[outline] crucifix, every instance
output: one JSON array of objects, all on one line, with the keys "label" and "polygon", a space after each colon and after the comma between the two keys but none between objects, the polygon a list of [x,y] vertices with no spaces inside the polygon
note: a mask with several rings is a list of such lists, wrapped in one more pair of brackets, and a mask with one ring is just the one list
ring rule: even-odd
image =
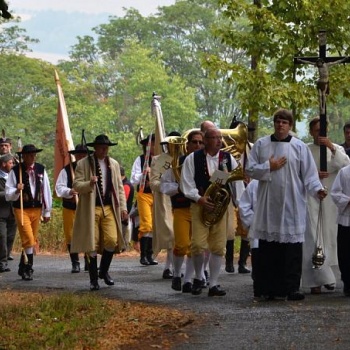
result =
[{"label": "crucifix", "polygon": [[[326,99],[330,92],[329,85],[329,67],[337,64],[350,62],[350,57],[326,57],[326,31],[321,30],[318,35],[319,39],[319,57],[294,57],[294,64],[308,64],[313,65],[318,68],[319,76],[317,83],[317,87],[319,100],[320,120],[320,136],[327,136],[327,122]],[[326,146],[322,145],[320,147],[320,171],[327,171],[327,150]]]}]

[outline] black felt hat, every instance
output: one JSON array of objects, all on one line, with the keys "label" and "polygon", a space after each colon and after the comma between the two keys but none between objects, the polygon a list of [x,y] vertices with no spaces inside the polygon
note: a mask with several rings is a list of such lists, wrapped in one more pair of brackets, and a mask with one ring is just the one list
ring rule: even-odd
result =
[{"label": "black felt hat", "polygon": [[113,146],[118,144],[117,142],[113,143],[110,141],[107,135],[102,134],[97,136],[96,137],[94,141],[94,142],[89,143],[85,144],[88,146],[92,146],[92,147],[96,145],[104,145]]},{"label": "black felt hat", "polygon": [[26,144],[28,145],[24,145],[21,151],[15,153],[20,154],[38,153],[40,152],[44,149],[38,149],[34,146],[36,145],[30,144]]},{"label": "black felt hat", "polygon": [[68,151],[69,154],[83,154],[92,153],[92,151],[89,151],[86,146],[85,146],[81,144],[77,144],[75,147],[75,149],[73,150]]},{"label": "black felt hat", "polygon": [[[148,135],[148,136],[139,142],[143,145],[147,145],[148,144],[149,136],[151,135]],[[154,141],[155,141],[155,136],[154,132],[151,136],[151,140]]]}]

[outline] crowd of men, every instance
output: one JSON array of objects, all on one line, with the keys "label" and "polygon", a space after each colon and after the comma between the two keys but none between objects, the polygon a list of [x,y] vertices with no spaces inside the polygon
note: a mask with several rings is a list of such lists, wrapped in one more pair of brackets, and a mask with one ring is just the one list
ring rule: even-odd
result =
[{"label": "crowd of men", "polygon": [[[310,289],[310,294],[320,294],[323,288],[334,291],[336,282],[332,267],[339,265],[345,296],[350,296],[350,258],[347,253],[350,247],[350,158],[350,123],[344,126],[345,143],[341,145],[333,144],[329,138],[320,136],[320,120],[317,116],[309,122],[309,130],[314,142],[307,145],[292,134],[294,122],[292,113],[285,109],[278,109],[273,116],[274,131],[271,135],[261,138],[253,145],[248,145],[239,159],[223,148],[223,134],[211,121],[202,122],[200,129],[190,131],[184,140],[178,132],[173,132],[163,141],[161,154],[155,155],[155,134],[140,141],[144,152],[134,160],[129,182],[120,164],[109,156],[109,148],[118,144],[104,135],[98,135],[93,142],[78,145],[70,153],[72,161],[62,169],[55,184],[56,194],[62,199],[64,235],[72,266],[71,273],[80,273],[79,252],[84,254],[84,270],[89,271],[90,291],[100,290],[99,279],[109,286],[116,284],[108,272],[113,256],[129,248],[131,239],[140,254],[140,265],[147,267],[158,264],[156,257],[161,250],[166,251],[166,256],[162,278],[171,280],[171,288],[176,291],[198,295],[207,287],[209,297],[227,295],[218,278],[225,257],[225,271],[233,274],[233,241],[239,229],[249,235],[242,239],[238,272],[249,274],[250,270],[246,266],[247,257],[251,253],[253,292],[255,300],[272,300],[281,298],[293,301],[305,299],[302,289]],[[11,139],[1,138],[0,144],[0,273],[10,272],[11,251],[17,229],[20,237],[22,248],[18,270],[19,277],[28,282],[33,279],[34,258],[40,222],[49,222],[52,205],[52,199],[49,181],[45,167],[36,161],[37,154],[43,150],[27,143],[14,157],[11,152]],[[320,171],[320,146],[326,147],[327,171]],[[174,162],[170,150],[173,142],[183,151]],[[324,260],[317,267],[314,262],[315,248],[322,252]],[[133,225],[131,235],[129,212],[133,212]],[[134,204],[134,187],[136,200]]]}]

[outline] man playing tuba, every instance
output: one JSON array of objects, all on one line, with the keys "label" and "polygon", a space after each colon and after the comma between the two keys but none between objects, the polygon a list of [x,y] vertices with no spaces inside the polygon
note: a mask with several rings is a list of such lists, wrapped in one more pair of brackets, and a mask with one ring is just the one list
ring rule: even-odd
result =
[{"label": "man playing tuba", "polygon": [[[238,166],[236,161],[231,154],[220,150],[222,145],[222,136],[219,129],[212,128],[205,131],[204,142],[204,149],[195,152],[186,157],[182,170],[180,187],[185,196],[193,201],[191,205],[192,225],[191,251],[195,272],[195,277],[192,288],[192,294],[197,295],[201,293],[202,289],[202,276],[203,254],[204,250],[209,248],[210,254],[209,266],[210,274],[210,287],[208,296],[223,296],[227,294],[218,284],[218,278],[222,262],[222,258],[225,254],[226,240],[226,213],[214,224],[209,226],[202,221],[202,208],[209,212],[213,211],[221,203],[213,203],[211,199],[205,193],[210,184],[210,178],[216,170],[231,172]],[[235,184],[237,198],[243,192],[244,186],[242,181],[236,181]]]}]

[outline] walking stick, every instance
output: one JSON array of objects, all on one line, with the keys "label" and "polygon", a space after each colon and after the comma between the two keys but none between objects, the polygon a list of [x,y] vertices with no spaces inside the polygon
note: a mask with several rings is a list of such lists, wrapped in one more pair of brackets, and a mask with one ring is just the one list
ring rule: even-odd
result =
[{"label": "walking stick", "polygon": [[[21,218],[21,222],[22,228],[24,224],[23,211],[23,191],[21,188],[20,193],[20,204]],[[20,153],[18,153],[19,161],[19,183],[22,184],[22,154]],[[22,150],[22,144],[21,139],[19,136],[18,139],[17,144],[18,148],[18,152],[21,152]]]}]

